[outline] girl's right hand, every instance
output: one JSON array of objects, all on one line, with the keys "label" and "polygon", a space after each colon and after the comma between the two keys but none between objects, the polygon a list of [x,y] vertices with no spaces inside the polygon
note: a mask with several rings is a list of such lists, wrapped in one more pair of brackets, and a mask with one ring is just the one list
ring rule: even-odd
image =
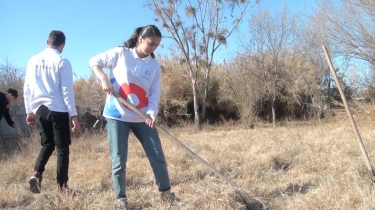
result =
[{"label": "girl's right hand", "polygon": [[102,87],[104,91],[108,94],[112,94],[113,92],[113,88],[109,81],[107,80],[109,79],[106,79],[101,81],[102,83]]},{"label": "girl's right hand", "polygon": [[113,88],[107,76],[103,71],[102,67],[99,65],[94,65],[92,68],[97,77],[99,78],[101,82],[102,88],[107,94],[112,94],[113,92]]}]

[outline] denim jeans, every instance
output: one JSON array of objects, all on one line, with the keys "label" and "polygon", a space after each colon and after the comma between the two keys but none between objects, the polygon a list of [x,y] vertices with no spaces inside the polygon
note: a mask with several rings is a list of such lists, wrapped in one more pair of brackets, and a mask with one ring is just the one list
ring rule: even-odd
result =
[{"label": "denim jeans", "polygon": [[56,146],[57,158],[57,167],[56,171],[57,175],[57,183],[61,186],[68,182],[69,154],[70,153],[69,146],[71,143],[69,116],[68,112],[58,112],[50,111],[45,105],[40,106],[36,113],[36,121],[37,127],[41,137],[41,148],[33,170],[41,174],[45,171],[45,167]]},{"label": "denim jeans", "polygon": [[117,200],[126,197],[126,165],[128,149],[128,136],[131,129],[140,142],[147,156],[153,171],[159,191],[171,190],[169,177],[166,163],[159,136],[157,130],[149,127],[146,123],[142,122],[137,123],[120,121],[112,119],[107,119],[107,126],[109,142],[109,148],[112,161],[112,177]]}]

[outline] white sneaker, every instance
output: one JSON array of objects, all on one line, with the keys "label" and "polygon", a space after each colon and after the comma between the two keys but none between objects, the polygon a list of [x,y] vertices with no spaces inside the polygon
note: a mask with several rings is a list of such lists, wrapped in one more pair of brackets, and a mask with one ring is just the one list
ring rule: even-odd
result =
[{"label": "white sneaker", "polygon": [[169,193],[171,194],[165,195],[162,191],[161,195],[161,199],[163,201],[161,202],[168,203],[174,206],[179,205],[184,205],[184,202],[180,201],[182,200],[176,196],[175,195],[174,193]]},{"label": "white sneaker", "polygon": [[122,210],[126,210],[127,208],[127,198],[126,197],[124,198],[118,199],[118,200],[120,204],[120,209]]}]

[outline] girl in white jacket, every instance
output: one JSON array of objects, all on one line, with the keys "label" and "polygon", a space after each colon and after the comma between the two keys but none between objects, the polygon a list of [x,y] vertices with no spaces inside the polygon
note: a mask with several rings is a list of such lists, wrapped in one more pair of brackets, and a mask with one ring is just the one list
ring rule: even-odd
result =
[{"label": "girl in white jacket", "polygon": [[[89,64],[97,76],[101,81],[103,90],[108,93],[103,115],[107,118],[107,125],[110,153],[112,161],[112,177],[117,200],[119,200],[122,207],[126,208],[127,199],[126,194],[126,165],[128,149],[128,137],[131,129],[142,145],[151,165],[163,201],[168,201],[172,203],[179,202],[179,200],[171,191],[169,176],[162,147],[158,133],[154,126],[155,119],[158,113],[158,105],[160,97],[161,68],[153,53],[158,46],[161,40],[161,32],[156,26],[152,25],[136,28],[130,39],[124,43],[123,47],[117,47],[95,56],[90,60]],[[116,99],[112,94],[113,92],[117,93],[135,106],[142,112],[148,116],[148,120],[144,120],[138,115]],[[110,68],[109,77],[103,72],[102,68]]]}]

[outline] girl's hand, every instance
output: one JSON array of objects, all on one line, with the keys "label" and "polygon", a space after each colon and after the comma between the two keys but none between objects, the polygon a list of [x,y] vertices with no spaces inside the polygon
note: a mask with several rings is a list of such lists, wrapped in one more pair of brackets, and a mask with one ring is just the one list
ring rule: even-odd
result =
[{"label": "girl's hand", "polygon": [[154,128],[154,124],[155,120],[154,120],[153,116],[152,116],[149,114],[145,115],[147,116],[147,120],[146,118],[145,122],[150,128]]},{"label": "girl's hand", "polygon": [[109,79],[105,79],[101,81],[103,90],[108,94],[112,94],[113,92],[113,88],[109,81],[107,80]]}]

